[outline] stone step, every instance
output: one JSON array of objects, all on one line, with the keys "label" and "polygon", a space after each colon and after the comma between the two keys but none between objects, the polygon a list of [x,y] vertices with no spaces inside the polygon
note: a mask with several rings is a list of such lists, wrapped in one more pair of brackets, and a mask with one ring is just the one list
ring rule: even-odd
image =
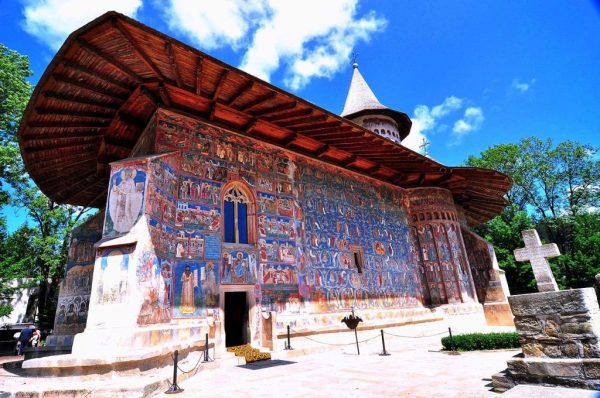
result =
[{"label": "stone step", "polygon": [[493,391],[500,393],[504,392],[514,387],[516,384],[510,377],[507,372],[507,369],[496,374],[492,375],[492,379]]}]

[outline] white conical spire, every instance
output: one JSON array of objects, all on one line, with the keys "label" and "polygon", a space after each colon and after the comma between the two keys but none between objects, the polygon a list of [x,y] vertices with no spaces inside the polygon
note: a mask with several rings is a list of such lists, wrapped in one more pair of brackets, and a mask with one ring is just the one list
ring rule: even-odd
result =
[{"label": "white conical spire", "polygon": [[341,116],[350,115],[366,109],[385,109],[386,107],[381,104],[359,71],[357,62],[353,64],[354,70],[349,90]]}]

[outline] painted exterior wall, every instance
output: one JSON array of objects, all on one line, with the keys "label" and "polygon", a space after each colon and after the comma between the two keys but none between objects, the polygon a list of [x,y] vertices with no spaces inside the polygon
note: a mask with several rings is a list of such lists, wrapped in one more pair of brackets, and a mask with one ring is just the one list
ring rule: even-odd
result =
[{"label": "painted exterior wall", "polygon": [[70,244],[64,278],[61,282],[53,333],[46,341],[47,346],[72,346],[73,336],[77,333],[82,332],[85,328],[88,314],[96,253],[95,244],[101,239],[104,214],[102,211],[93,216],[73,231]]},{"label": "painted exterior wall", "polygon": [[[295,330],[339,329],[341,316],[355,307],[369,324],[385,324],[432,318],[431,305],[473,303],[476,295],[456,209],[449,190],[434,188],[406,190],[262,143],[190,117],[159,108],[141,139],[146,154],[112,164],[102,236],[96,255],[86,332],[77,336],[74,351],[84,352],[86,345],[105,340],[116,346],[143,347],[194,341],[205,332],[218,339],[222,331],[224,293],[230,291],[247,291],[251,342],[260,344],[265,334],[272,335],[264,320],[269,319],[277,333],[290,323]],[[223,227],[224,197],[234,187],[247,197],[248,243],[225,243]]]}]

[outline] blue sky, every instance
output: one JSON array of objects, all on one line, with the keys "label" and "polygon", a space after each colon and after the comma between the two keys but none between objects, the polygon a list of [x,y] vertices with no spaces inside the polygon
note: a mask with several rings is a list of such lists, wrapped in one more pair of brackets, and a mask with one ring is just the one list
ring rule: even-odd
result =
[{"label": "blue sky", "polygon": [[36,83],[67,33],[109,9],[116,9],[233,65],[244,69],[336,113],[341,112],[352,72],[350,54],[356,51],[361,72],[382,103],[408,114],[414,121],[409,147],[417,148],[424,135],[430,141],[429,155],[444,164],[459,165],[469,156],[497,143],[515,142],[528,135],[560,141],[569,139],[595,145],[600,145],[600,4],[590,0],[502,1],[296,0],[105,0],[98,2],[90,0],[0,0],[0,42],[30,57]]}]

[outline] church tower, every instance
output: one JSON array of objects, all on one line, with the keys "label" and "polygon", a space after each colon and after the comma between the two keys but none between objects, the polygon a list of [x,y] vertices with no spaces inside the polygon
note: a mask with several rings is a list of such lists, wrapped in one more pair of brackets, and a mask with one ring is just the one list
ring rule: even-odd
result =
[{"label": "church tower", "polygon": [[408,136],[411,128],[412,122],[406,114],[389,108],[380,103],[371,89],[368,85],[358,69],[358,65],[355,61],[353,65],[353,74],[349,90],[341,116],[363,127],[397,143],[401,143],[402,140]]}]

